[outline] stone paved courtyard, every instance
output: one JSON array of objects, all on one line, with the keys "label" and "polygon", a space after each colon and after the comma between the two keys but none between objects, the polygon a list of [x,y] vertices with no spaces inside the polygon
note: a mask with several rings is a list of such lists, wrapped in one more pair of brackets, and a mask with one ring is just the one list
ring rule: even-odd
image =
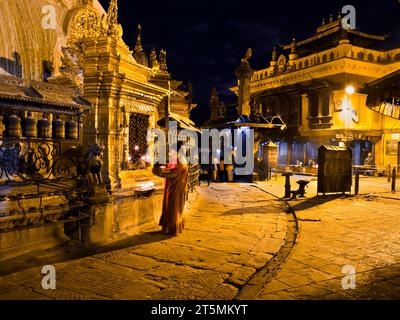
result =
[{"label": "stone paved courtyard", "polygon": [[[188,217],[186,230],[181,236],[169,238],[155,232],[159,228],[154,228],[140,235],[124,248],[69,261],[54,264],[57,272],[57,290],[42,290],[41,285],[41,266],[20,271],[0,278],[0,299],[169,299],[232,299],[236,297],[240,289],[256,272],[267,264],[284,244],[287,228],[287,218],[282,208],[282,204],[273,197],[249,185],[231,184],[232,185],[214,184],[210,187],[202,187],[198,189],[198,196]],[[42,254],[42,265],[47,264],[46,255]]]},{"label": "stone paved courtyard", "polygon": [[[46,264],[46,253],[36,260],[36,266],[5,275],[0,278],[0,299],[229,299],[400,299],[400,232],[399,216],[400,202],[397,195],[381,194],[384,198],[367,193],[378,181],[361,182],[365,193],[357,197],[330,196],[314,198],[315,182],[310,183],[307,200],[289,201],[289,206],[272,195],[282,195],[283,184],[280,178],[276,181],[253,184],[213,184],[209,187],[202,186],[198,190],[197,199],[192,203],[184,234],[169,238],[155,232],[157,228],[153,227],[133,238],[118,248],[80,258],[70,258],[54,264],[57,271],[57,290],[41,290],[41,266]],[[342,290],[342,280],[345,275],[342,270],[345,265],[354,267],[356,272],[356,289]],[[297,215],[298,232],[293,232],[294,218],[290,213],[290,206]],[[288,246],[290,239],[298,235],[292,247]]]},{"label": "stone paved courtyard", "polygon": [[[314,198],[316,191],[316,182],[311,182],[308,192],[309,198],[303,201],[290,201],[290,204],[296,213],[300,228],[297,243],[286,262],[282,264],[272,280],[258,295],[259,299],[400,299],[400,202],[397,194],[383,191],[390,190],[390,184],[386,183],[384,179],[374,178],[366,180],[361,180],[360,184],[363,194],[357,197],[339,197],[335,196],[320,198]],[[342,290],[342,280],[345,275],[341,269],[346,265],[354,267],[356,272],[356,289]],[[282,192],[281,185],[283,181],[277,182],[259,184],[265,189],[278,194]],[[380,195],[386,198],[380,198],[375,195]]]}]

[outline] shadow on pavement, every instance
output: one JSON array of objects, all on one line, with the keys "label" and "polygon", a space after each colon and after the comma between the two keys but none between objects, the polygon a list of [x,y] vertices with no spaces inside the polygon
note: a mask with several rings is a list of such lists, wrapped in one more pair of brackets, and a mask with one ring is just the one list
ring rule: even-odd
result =
[{"label": "shadow on pavement", "polygon": [[292,206],[292,207],[295,212],[299,211],[303,211],[323,204],[336,200],[336,199],[349,198],[349,196],[340,194],[338,195],[336,194],[334,195],[316,196],[312,198],[307,199],[298,203],[290,205]]},{"label": "shadow on pavement", "polygon": [[0,266],[0,276],[2,276],[32,268],[39,267],[46,265],[64,262],[78,259],[112,251],[119,250],[151,243],[164,241],[173,237],[174,236],[167,236],[157,231],[150,231],[141,233],[108,245],[99,245],[99,247],[87,247],[80,242],[73,240],[69,241],[63,245],[47,249],[33,251],[28,254],[7,260],[1,261]]}]

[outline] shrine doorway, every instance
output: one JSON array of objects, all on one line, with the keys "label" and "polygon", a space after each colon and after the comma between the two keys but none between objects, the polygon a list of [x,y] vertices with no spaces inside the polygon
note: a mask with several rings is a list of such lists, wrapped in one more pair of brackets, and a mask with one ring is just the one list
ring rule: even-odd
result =
[{"label": "shrine doorway", "polygon": [[350,147],[353,151],[353,165],[364,165],[364,162],[368,155],[368,153],[372,153],[374,155],[374,143],[368,140],[355,140],[351,142]]}]

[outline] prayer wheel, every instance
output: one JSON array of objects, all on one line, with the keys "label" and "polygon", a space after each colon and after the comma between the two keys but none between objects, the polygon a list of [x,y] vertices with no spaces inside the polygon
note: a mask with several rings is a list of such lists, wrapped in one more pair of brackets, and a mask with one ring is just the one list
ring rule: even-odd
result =
[{"label": "prayer wheel", "polygon": [[23,120],[23,136],[28,138],[32,138],[36,137],[37,133],[36,120],[33,118],[31,113],[29,111],[28,114],[26,118],[24,119]]},{"label": "prayer wheel", "polygon": [[53,138],[56,139],[64,139],[65,137],[65,124],[63,120],[61,120],[59,115],[57,115],[56,120],[55,119],[52,123],[53,133]]},{"label": "prayer wheel", "polygon": [[41,138],[45,138],[43,139],[49,138],[51,137],[50,132],[50,123],[45,114],[44,113],[42,119],[38,120],[38,137]]},{"label": "prayer wheel", "polygon": [[73,119],[71,116],[70,120],[65,123],[65,133],[66,139],[78,139],[78,128],[77,124]]},{"label": "prayer wheel", "polygon": [[22,132],[21,127],[21,119],[14,113],[13,113],[7,117],[6,122],[6,136],[9,137],[17,138],[21,137]]}]

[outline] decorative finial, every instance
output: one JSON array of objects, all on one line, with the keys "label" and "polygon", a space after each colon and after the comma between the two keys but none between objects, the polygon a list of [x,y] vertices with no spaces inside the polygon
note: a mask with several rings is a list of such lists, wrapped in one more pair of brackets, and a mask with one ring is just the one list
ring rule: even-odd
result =
[{"label": "decorative finial", "polygon": [[295,54],[296,53],[296,49],[297,45],[296,40],[294,37],[291,44],[291,54]]},{"label": "decorative finial", "polygon": [[272,57],[272,61],[277,61],[277,51],[276,47],[273,48]]},{"label": "decorative finial", "polygon": [[341,12],[338,12],[337,20],[341,20],[342,19]]},{"label": "decorative finial", "polygon": [[322,26],[326,24],[325,19],[326,18],[323,18],[322,22],[321,26],[322,24]]},{"label": "decorative finial", "polygon": [[137,38],[135,48],[135,52],[142,52],[143,50],[142,43],[142,39],[141,35],[142,29],[140,23],[139,23],[137,27]]},{"label": "decorative finial", "polygon": [[219,112],[219,117],[226,117],[226,108],[224,103],[222,102],[221,101]]},{"label": "decorative finial", "polygon": [[251,48],[248,48],[247,52],[246,50],[246,54],[245,56],[242,60],[242,62],[247,62],[247,64],[252,56],[252,52],[253,53]]},{"label": "decorative finial", "polygon": [[168,54],[166,52],[163,48],[160,52],[159,58],[160,64],[160,70],[163,71],[168,71],[166,55]]},{"label": "decorative finial", "polygon": [[159,67],[159,63],[157,57],[156,49],[154,48],[153,48],[150,54],[150,66],[153,68],[157,68]]},{"label": "decorative finial", "polygon": [[215,120],[220,116],[221,104],[218,94],[218,92],[215,86],[213,86],[211,90],[210,100],[209,105],[209,107],[211,111],[211,120]]},{"label": "decorative finial", "polygon": [[333,15],[331,13],[329,20],[329,22],[333,22]]},{"label": "decorative finial", "polygon": [[107,14],[107,21],[108,31],[107,33],[109,36],[116,37],[118,36],[120,32],[120,28],[118,22],[118,5],[117,0],[110,0],[110,3]]}]

